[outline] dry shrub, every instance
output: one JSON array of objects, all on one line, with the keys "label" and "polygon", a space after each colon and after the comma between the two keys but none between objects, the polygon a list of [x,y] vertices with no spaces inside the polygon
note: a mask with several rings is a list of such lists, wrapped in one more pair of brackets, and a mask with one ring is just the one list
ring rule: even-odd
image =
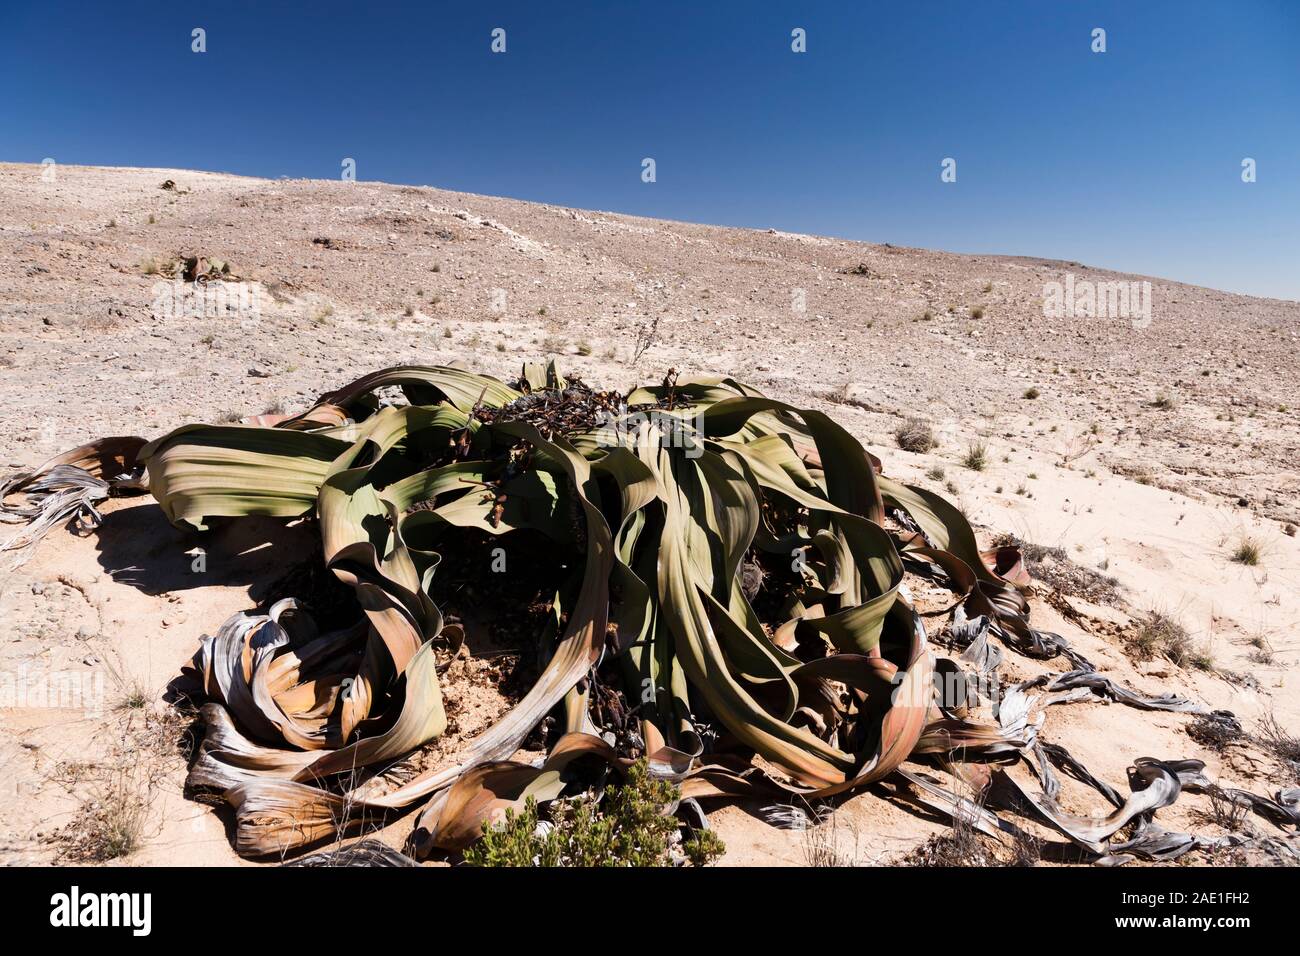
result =
[{"label": "dry shrub", "polygon": [[916,417],[909,417],[899,426],[894,435],[896,442],[901,449],[911,452],[921,454],[928,452],[936,447],[937,443],[930,424],[923,419]]},{"label": "dry shrub", "polygon": [[968,447],[967,452],[963,459],[963,465],[969,469],[976,471],[983,471],[987,464],[987,446],[982,442],[973,442]]},{"label": "dry shrub", "polygon": [[1250,803],[1236,797],[1215,784],[1206,791],[1210,805],[1210,810],[1205,816],[1207,820],[1230,832],[1240,832],[1252,812]]},{"label": "dry shrub", "polygon": [[1221,752],[1228,746],[1243,739],[1245,735],[1240,723],[1228,712],[1214,712],[1197,717],[1185,730],[1192,739],[1214,751]]},{"label": "dry shrub", "polygon": [[77,810],[73,820],[53,833],[49,840],[56,846],[59,860],[77,863],[101,863],[127,856],[141,846],[148,809],[146,793],[132,766],[115,768],[105,781],[95,786]]},{"label": "dry shrub", "polygon": [[1231,555],[1231,561],[1248,566],[1256,566],[1260,564],[1263,551],[1261,543],[1255,538],[1244,534],[1237,543]]},{"label": "dry shrub", "polygon": [[[945,832],[933,835],[909,853],[902,861],[904,865],[920,867],[977,867],[1034,866],[1041,860],[1041,841],[1027,833],[1018,834],[1010,845],[1005,845],[981,832],[976,826],[977,818],[974,811],[958,810],[952,817],[951,828]],[[964,796],[980,809],[984,807],[986,794],[966,788]]]},{"label": "dry shrub", "polygon": [[1180,667],[1212,668],[1213,662],[1207,651],[1196,648],[1188,631],[1177,619],[1161,611],[1151,610],[1139,619],[1128,641],[1129,650],[1138,660],[1146,660],[1158,656],[1164,656]]},{"label": "dry shrub", "polygon": [[[803,829],[802,849],[806,865],[813,867],[854,867],[860,865],[859,858],[860,834],[855,824],[846,828],[842,827],[836,815],[832,813],[827,820]],[[844,846],[842,837],[846,829],[851,836],[853,844],[851,852]]]},{"label": "dry shrub", "polygon": [[1260,719],[1259,731],[1254,738],[1255,742],[1272,755],[1295,775],[1300,776],[1300,738],[1296,738],[1280,724],[1272,712]]},{"label": "dry shrub", "polygon": [[1014,546],[1019,548],[1031,577],[1066,595],[1081,598],[1096,604],[1117,604],[1121,601],[1120,584],[1115,578],[1072,561],[1064,548],[1042,545],[1024,541],[1009,533],[995,537],[992,543],[996,547]]}]

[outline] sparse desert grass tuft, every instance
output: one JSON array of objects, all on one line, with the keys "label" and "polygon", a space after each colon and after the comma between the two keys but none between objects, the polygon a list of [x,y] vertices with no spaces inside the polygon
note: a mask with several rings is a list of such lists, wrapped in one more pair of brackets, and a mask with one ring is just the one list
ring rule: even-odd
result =
[{"label": "sparse desert grass tuft", "polygon": [[[1041,858],[1041,843],[1029,835],[1018,838],[1008,850],[998,846],[997,842],[981,833],[976,825],[975,815],[978,811],[972,810],[968,812],[960,811],[954,813],[949,831],[934,835],[910,852],[902,861],[903,865],[919,867],[975,867],[1034,866]],[[983,797],[971,793],[967,797],[975,807],[983,807]]]},{"label": "sparse desert grass tuft", "polygon": [[[853,867],[861,865],[859,848],[861,835],[856,825],[842,827],[836,814],[832,813],[825,819],[803,828],[802,850],[806,865],[813,868],[836,867]],[[852,838],[853,846],[851,850],[842,845],[842,831],[846,831]]]},{"label": "sparse desert grass tuft", "polygon": [[1152,610],[1139,619],[1137,626],[1129,639],[1130,649],[1139,660],[1147,660],[1162,654],[1180,666],[1184,665],[1192,653],[1192,640],[1185,627],[1173,617],[1157,610]]},{"label": "sparse desert grass tuft", "polygon": [[51,833],[47,839],[57,848],[58,860],[79,863],[102,863],[130,855],[142,845],[148,812],[148,781],[140,770],[141,762],[138,756],[135,760],[126,762],[110,770],[106,779],[92,787],[81,803],[70,822]]},{"label": "sparse desert grass tuft", "polygon": [[1226,831],[1236,833],[1241,831],[1251,812],[1251,805],[1248,801],[1230,793],[1219,785],[1212,785],[1205,791],[1209,799],[1210,809],[1204,816],[1207,821],[1220,827]]},{"label": "sparse desert grass tuft", "polygon": [[1295,737],[1278,722],[1275,715],[1271,712],[1260,720],[1258,733],[1254,736],[1254,740],[1300,779],[1300,738]]},{"label": "sparse desert grass tuft", "polygon": [[1262,556],[1262,547],[1258,539],[1248,535],[1241,535],[1231,554],[1231,561],[1252,567],[1260,564]]},{"label": "sparse desert grass tuft", "polygon": [[832,831],[826,826],[813,826],[803,831],[802,849],[806,865],[813,868],[842,867],[850,867],[854,864],[841,854],[833,841]]},{"label": "sparse desert grass tuft", "polygon": [[[762,815],[766,822],[781,829],[796,831],[801,834],[801,848],[805,865],[813,868],[836,867],[854,867],[864,864],[861,853],[861,834],[855,821],[842,823],[832,804],[819,801],[809,802],[800,798],[799,804],[775,804],[763,808]],[[845,834],[852,837],[852,848],[846,847]]]},{"label": "sparse desert grass tuft", "polygon": [[973,442],[968,447],[962,462],[966,468],[976,471],[983,471],[987,464],[987,446],[982,442]]},{"label": "sparse desert grass tuft", "polygon": [[1023,398],[1031,400],[1036,399],[1041,395],[1040,390],[1036,387],[1031,387],[1023,393]]},{"label": "sparse desert grass tuft", "polygon": [[85,848],[91,860],[110,860],[128,855],[139,847],[143,833],[143,827],[146,809],[143,799],[123,787],[111,791],[96,804],[87,831],[88,844]]},{"label": "sparse desert grass tuft", "polygon": [[587,342],[583,341],[577,345],[577,353],[581,356],[590,356],[593,350],[591,345]]},{"label": "sparse desert grass tuft", "polygon": [[1260,630],[1249,638],[1247,643],[1253,648],[1247,657],[1254,663],[1265,665],[1272,665],[1276,663],[1276,658],[1274,649],[1264,632]]},{"label": "sparse desert grass tuft", "polygon": [[915,453],[925,453],[933,449],[937,445],[931,426],[923,419],[916,417],[910,417],[903,422],[894,433],[895,441],[901,449]]},{"label": "sparse desert grass tuft", "polygon": [[150,703],[150,696],[142,684],[138,681],[132,680],[123,688],[123,695],[116,706],[118,710],[142,710]]},{"label": "sparse desert grass tuft", "polygon": [[174,270],[174,262],[163,257],[150,257],[140,262],[140,268],[145,275],[157,275],[166,274],[170,275]]},{"label": "sparse desert grass tuft", "polygon": [[926,472],[926,476],[932,480],[941,481],[945,479],[945,468],[936,466],[931,468]]},{"label": "sparse desert grass tuft", "polygon": [[985,310],[983,306],[973,306],[970,311],[970,315],[972,319],[979,320],[983,318],[985,314]]},{"label": "sparse desert grass tuft", "polygon": [[1151,407],[1158,409],[1165,410],[1173,408],[1175,404],[1175,400],[1168,393],[1161,391],[1151,401]]},{"label": "sparse desert grass tuft", "polygon": [[1208,643],[1197,646],[1184,626],[1176,618],[1157,610],[1151,610],[1138,621],[1136,629],[1130,637],[1128,644],[1131,653],[1139,659],[1149,659],[1158,655],[1163,656],[1179,667],[1211,671],[1215,670],[1215,662]]}]

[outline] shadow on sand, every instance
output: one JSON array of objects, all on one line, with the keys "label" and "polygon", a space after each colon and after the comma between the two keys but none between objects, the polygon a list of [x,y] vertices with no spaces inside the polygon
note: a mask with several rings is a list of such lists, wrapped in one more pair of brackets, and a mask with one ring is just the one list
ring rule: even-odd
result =
[{"label": "shadow on sand", "polygon": [[107,513],[96,534],[99,564],[113,580],[152,595],[211,586],[243,587],[256,603],[262,600],[271,586],[295,565],[312,556],[319,535],[310,522],[266,517],[210,520],[210,530],[199,532],[171,525],[156,502],[143,502]]}]

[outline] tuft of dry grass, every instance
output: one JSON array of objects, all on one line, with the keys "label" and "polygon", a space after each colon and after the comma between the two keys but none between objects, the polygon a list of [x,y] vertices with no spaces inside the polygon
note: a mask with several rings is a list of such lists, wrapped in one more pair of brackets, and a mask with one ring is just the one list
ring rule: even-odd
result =
[{"label": "tuft of dry grass", "polygon": [[1296,777],[1300,779],[1300,738],[1295,737],[1280,724],[1272,712],[1260,719],[1258,732],[1254,737],[1255,742],[1290,770]]},{"label": "tuft of dry grass", "polygon": [[56,846],[59,860],[80,863],[101,863],[128,856],[142,844],[149,804],[132,765],[115,768],[105,781],[96,786],[81,804],[72,820],[52,834],[49,839]]},{"label": "tuft of dry grass", "polygon": [[1231,554],[1231,561],[1252,567],[1260,565],[1262,557],[1262,546],[1259,540],[1249,535],[1242,535]]},{"label": "tuft of dry grass", "polygon": [[123,688],[123,695],[116,706],[117,710],[142,710],[147,707],[151,699],[150,695],[139,681],[132,680],[128,685]]},{"label": "tuft of dry grass", "polygon": [[1153,609],[1138,620],[1136,629],[1129,638],[1129,647],[1134,656],[1142,661],[1163,655],[1180,667],[1189,666],[1195,653],[1191,637],[1186,629],[1175,617]]},{"label": "tuft of dry grass", "polygon": [[849,828],[854,843],[852,852],[841,846],[841,828],[836,816],[832,813],[828,820],[804,828],[801,846],[806,866],[812,867],[851,867],[858,866],[858,849],[860,835],[856,827]]},{"label": "tuft of dry grass", "polygon": [[1251,804],[1235,796],[1216,784],[1207,789],[1206,793],[1209,799],[1210,809],[1205,815],[1205,819],[1226,831],[1236,833],[1242,830],[1251,812]]},{"label": "tuft of dry grass", "polygon": [[922,844],[911,851],[902,861],[904,865],[929,868],[974,867],[992,867],[1002,865],[991,845],[991,841],[959,817],[954,819],[950,830],[930,837]]},{"label": "tuft of dry grass", "polygon": [[968,447],[962,463],[966,468],[976,471],[983,471],[987,464],[987,446],[982,442],[972,442]]},{"label": "tuft of dry grass", "polygon": [[918,454],[926,453],[936,447],[937,443],[930,425],[923,419],[916,417],[910,417],[905,420],[894,433],[895,441],[901,449]]}]

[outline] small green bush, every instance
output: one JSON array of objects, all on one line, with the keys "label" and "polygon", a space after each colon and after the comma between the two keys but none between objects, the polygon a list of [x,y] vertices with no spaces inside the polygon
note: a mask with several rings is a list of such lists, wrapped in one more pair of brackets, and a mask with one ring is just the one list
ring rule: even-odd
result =
[{"label": "small green bush", "polygon": [[[482,839],[463,854],[468,865],[487,867],[585,867],[608,866],[656,867],[672,866],[671,839],[681,824],[664,809],[681,798],[679,789],[671,783],[651,778],[644,760],[631,765],[625,785],[608,789],[601,802],[589,796],[553,804],[546,815],[549,826],[540,826],[542,815],[531,796],[519,812],[507,810],[503,823],[485,829]],[[724,844],[713,831],[697,831],[682,842],[681,851],[692,865],[705,866],[726,852]]]}]

